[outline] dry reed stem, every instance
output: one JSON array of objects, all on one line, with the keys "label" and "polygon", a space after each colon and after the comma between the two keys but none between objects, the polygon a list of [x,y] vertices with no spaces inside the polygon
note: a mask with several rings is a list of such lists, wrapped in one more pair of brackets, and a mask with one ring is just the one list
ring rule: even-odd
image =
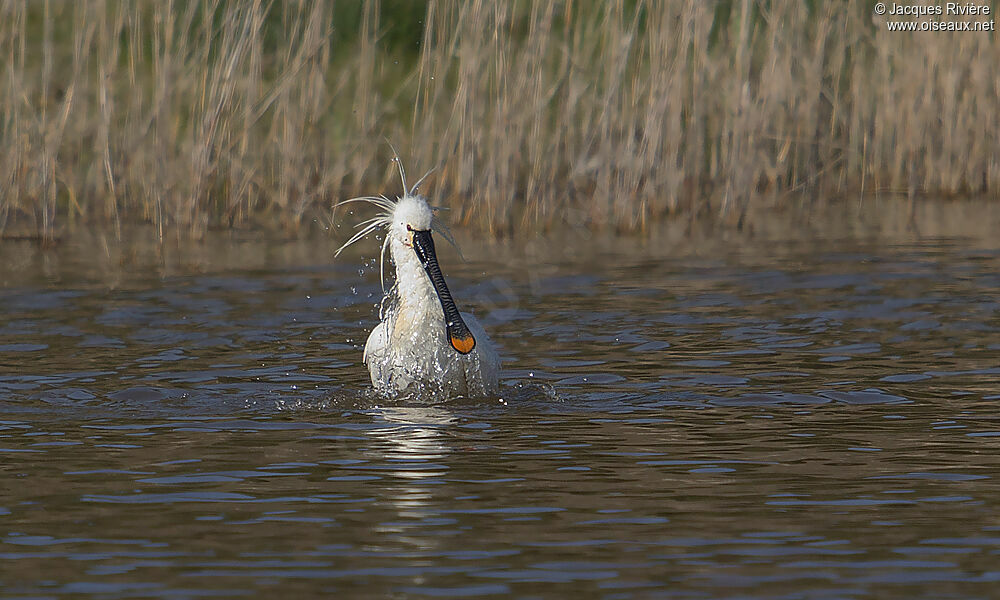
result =
[{"label": "dry reed stem", "polygon": [[197,236],[210,227],[260,223],[294,229],[314,218],[336,224],[329,207],[339,197],[395,190],[386,138],[396,143],[412,172],[438,167],[428,189],[455,221],[496,233],[566,224],[636,230],[668,214],[708,215],[741,222],[751,205],[776,205],[852,193],[995,194],[1000,180],[997,133],[1000,128],[1000,90],[994,73],[1000,50],[993,33],[892,33],[860,3],[763,2],[756,0],[661,2],[502,2],[442,0],[427,2],[420,36],[412,48],[386,41],[399,24],[377,0],[363,2],[355,21],[334,2],[107,1],[79,2],[0,0],[0,230],[17,221],[49,239],[70,222],[146,221]]}]

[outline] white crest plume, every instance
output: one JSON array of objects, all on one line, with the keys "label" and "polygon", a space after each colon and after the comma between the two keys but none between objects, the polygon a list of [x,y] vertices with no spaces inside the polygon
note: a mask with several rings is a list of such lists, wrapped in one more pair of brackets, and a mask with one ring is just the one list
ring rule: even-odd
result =
[{"label": "white crest plume", "polygon": [[[394,147],[390,144],[394,155],[393,159],[397,165],[403,188],[403,195],[395,200],[391,200],[384,195],[374,196],[362,196],[341,201],[334,204],[334,208],[350,203],[359,202],[365,202],[382,210],[373,217],[361,222],[355,226],[360,229],[334,253],[336,258],[346,248],[366,237],[370,233],[380,228],[388,230],[392,223],[397,203],[401,200],[415,196],[419,187],[434,170],[433,168],[425,173],[412,187],[407,187],[404,167]],[[437,232],[461,253],[449,229],[435,214],[431,222],[431,229]],[[383,291],[385,291],[384,278],[384,260],[390,237],[387,230],[386,235],[381,247],[380,258],[380,280]],[[436,207],[430,208],[434,211],[440,210]]]}]

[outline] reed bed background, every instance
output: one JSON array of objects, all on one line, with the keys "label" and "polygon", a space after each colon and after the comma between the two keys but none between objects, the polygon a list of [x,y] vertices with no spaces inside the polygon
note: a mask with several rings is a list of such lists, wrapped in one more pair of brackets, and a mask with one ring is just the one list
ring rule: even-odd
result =
[{"label": "reed bed background", "polygon": [[268,226],[295,230],[313,222],[328,227],[343,218],[331,204],[352,195],[399,192],[387,139],[397,147],[413,179],[435,166],[426,188],[437,205],[452,208],[448,220],[499,234],[515,229],[578,225],[635,230],[667,215],[705,215],[740,223],[751,207],[777,207],[829,197],[862,199],[874,193],[994,196],[1000,185],[1000,85],[996,33],[889,33],[868,2],[732,0],[565,2],[430,1],[300,2],[0,0],[0,231],[27,230],[47,239],[76,224],[154,223],[156,230],[200,235],[210,227]]}]

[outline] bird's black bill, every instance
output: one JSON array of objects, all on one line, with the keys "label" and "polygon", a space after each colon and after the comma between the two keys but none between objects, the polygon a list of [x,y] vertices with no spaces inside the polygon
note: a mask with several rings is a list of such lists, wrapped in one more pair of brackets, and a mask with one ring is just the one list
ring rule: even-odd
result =
[{"label": "bird's black bill", "polygon": [[458,309],[449,291],[437,261],[434,244],[430,230],[422,231],[412,231],[414,249],[433,285],[442,307],[447,327],[447,332],[450,343],[455,350],[462,354],[467,354],[475,348],[475,340],[468,327],[461,317]]}]

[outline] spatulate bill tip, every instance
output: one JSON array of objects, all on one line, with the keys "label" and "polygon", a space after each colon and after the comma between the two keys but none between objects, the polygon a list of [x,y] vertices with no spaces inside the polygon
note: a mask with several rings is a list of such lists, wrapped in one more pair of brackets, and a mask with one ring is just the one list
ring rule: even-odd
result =
[{"label": "spatulate bill tip", "polygon": [[456,333],[449,332],[449,339],[450,343],[455,350],[461,354],[468,354],[475,348],[476,342],[474,337],[471,333],[467,332]]}]

